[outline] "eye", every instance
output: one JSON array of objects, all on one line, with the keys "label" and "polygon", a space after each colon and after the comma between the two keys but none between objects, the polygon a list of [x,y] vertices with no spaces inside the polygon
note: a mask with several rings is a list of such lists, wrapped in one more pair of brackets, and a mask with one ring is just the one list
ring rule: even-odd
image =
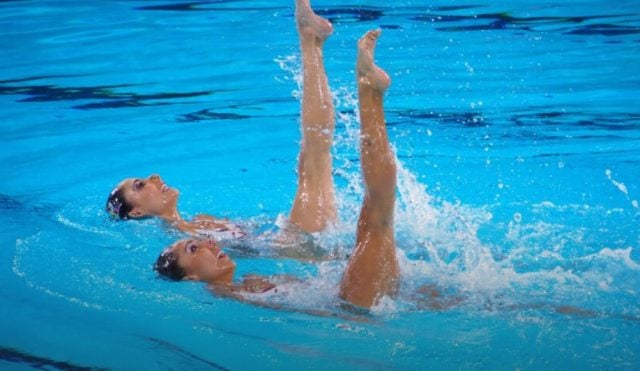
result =
[{"label": "eye", "polygon": [[187,253],[194,253],[198,250],[198,246],[192,241],[190,241],[185,245],[185,249]]},{"label": "eye", "polygon": [[144,181],[143,181],[139,179],[135,179],[137,180],[134,180],[133,185],[134,190],[141,190],[145,185]]}]

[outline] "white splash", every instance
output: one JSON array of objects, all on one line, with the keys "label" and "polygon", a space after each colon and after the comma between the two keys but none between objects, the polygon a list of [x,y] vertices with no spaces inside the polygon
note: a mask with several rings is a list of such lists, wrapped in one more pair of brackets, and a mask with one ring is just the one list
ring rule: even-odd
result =
[{"label": "white splash", "polygon": [[281,78],[286,82],[292,80],[296,83],[297,87],[296,89],[292,91],[292,96],[297,99],[300,100],[302,96],[302,90],[303,78],[301,64],[301,59],[299,54],[290,55],[276,58],[274,60],[279,66],[282,70],[288,73],[288,74]]},{"label": "white splash", "polygon": [[608,180],[621,192],[626,196],[627,200],[629,200],[634,208],[638,208],[638,201],[636,200],[631,200],[628,190],[627,186],[622,182],[615,180],[612,176],[612,172],[610,169],[606,169],[605,174]]},{"label": "white splash", "polygon": [[[631,258],[631,249],[592,248],[594,256],[584,257],[566,255],[573,249],[584,244],[585,229],[558,224],[545,218],[548,211],[574,213],[583,215],[595,213],[589,205],[557,205],[549,201],[532,204],[522,203],[507,222],[503,235],[495,236],[497,242],[482,241],[478,231],[485,226],[496,226],[488,206],[476,207],[446,201],[427,191],[427,187],[419,182],[415,174],[397,158],[398,196],[395,213],[396,234],[403,292],[410,293],[425,283],[434,283],[439,287],[470,296],[482,305],[496,297],[507,300],[525,300],[532,294],[550,298],[574,298],[598,290],[616,290],[616,275],[620,264],[629,269],[638,270],[639,264]],[[362,198],[363,187],[359,161],[359,142],[360,132],[356,91],[351,87],[340,87],[332,91],[337,114],[337,124],[345,129],[336,130],[333,149],[334,165],[337,189],[337,201],[340,223],[329,231],[315,235],[323,244],[330,240],[341,246],[345,255],[351,251]],[[346,262],[321,263],[318,274],[303,285],[291,285],[284,289],[285,302],[309,305],[308,290],[318,293],[313,305],[322,305],[335,296],[337,286]],[[381,315],[392,315],[404,310],[402,299],[384,298],[371,312]],[[297,84],[298,92],[301,88],[299,59],[292,56],[277,60],[283,70],[292,75]],[[608,169],[605,174],[615,186],[628,197],[628,190],[624,184],[613,179]],[[571,265],[576,262],[580,262],[579,268]],[[637,208],[637,201],[633,200],[632,205]],[[599,265],[590,263],[605,261]]]},{"label": "white splash", "polygon": [[58,222],[68,227],[75,229],[79,231],[92,233],[102,235],[113,237],[119,236],[114,232],[104,228],[100,228],[88,226],[72,221],[60,213],[59,213],[54,217]]}]

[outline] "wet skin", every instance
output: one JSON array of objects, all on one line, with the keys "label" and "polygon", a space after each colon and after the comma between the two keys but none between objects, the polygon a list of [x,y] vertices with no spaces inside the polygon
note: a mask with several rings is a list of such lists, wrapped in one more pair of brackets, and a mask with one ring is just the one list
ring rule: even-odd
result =
[{"label": "wet skin", "polygon": [[185,272],[185,280],[203,281],[212,284],[231,284],[234,276],[236,265],[234,261],[222,251],[216,242],[212,240],[200,239],[185,239],[175,243],[169,249],[177,258],[178,264]]},{"label": "wet skin", "polygon": [[[361,157],[363,177],[366,191],[358,225],[356,246],[341,281],[339,295],[343,299],[357,306],[370,307],[385,295],[395,295],[399,271],[395,250],[393,215],[395,197],[396,175],[395,158],[389,146],[382,103],[384,93],[390,83],[388,75],[373,63],[373,53],[380,31],[369,31],[358,42],[357,70],[360,112],[362,129],[361,140]],[[296,5],[296,18],[302,51],[305,89],[303,99],[302,115],[303,139],[299,167],[299,185],[291,215],[291,221],[302,229],[308,231],[322,230],[336,216],[331,175],[330,144],[333,139],[327,135],[333,133],[333,110],[322,63],[322,44],[332,30],[331,24],[313,13],[307,0],[297,0]],[[204,281],[217,292],[231,292],[250,291],[246,281],[241,285],[233,285],[233,271],[228,275],[217,273],[219,249],[204,246],[202,253],[197,241],[189,240],[179,242],[171,248],[178,254],[178,263],[187,273],[188,279]],[[269,286],[268,279],[254,276],[256,281]],[[316,97],[315,103],[309,100],[309,96]]]},{"label": "wet skin", "polygon": [[177,205],[179,194],[178,190],[168,186],[159,175],[155,174],[145,178],[128,178],[121,182],[118,186],[124,193],[125,198],[132,208],[128,216],[133,219],[138,219],[148,217],[159,217],[174,227],[184,232],[192,234],[198,234],[204,231],[210,230],[217,231],[232,231],[234,236],[242,238],[245,234],[240,228],[230,223],[225,219],[218,219],[208,215],[202,214],[198,215],[190,221],[187,221],[182,218],[178,210]]}]

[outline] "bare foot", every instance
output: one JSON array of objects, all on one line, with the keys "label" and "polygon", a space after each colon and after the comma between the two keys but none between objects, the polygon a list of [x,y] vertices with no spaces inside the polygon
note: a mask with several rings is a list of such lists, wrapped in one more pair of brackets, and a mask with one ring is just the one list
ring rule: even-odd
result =
[{"label": "bare foot", "polygon": [[377,40],[381,33],[381,30],[370,30],[358,41],[357,71],[359,83],[368,85],[380,91],[385,91],[389,86],[391,81],[387,73],[374,64],[373,58]]},{"label": "bare foot", "polygon": [[333,31],[333,27],[329,21],[315,14],[311,8],[309,0],[296,0],[296,7],[295,14],[298,30],[301,36],[305,36],[308,35],[313,36],[320,41],[324,41]]}]

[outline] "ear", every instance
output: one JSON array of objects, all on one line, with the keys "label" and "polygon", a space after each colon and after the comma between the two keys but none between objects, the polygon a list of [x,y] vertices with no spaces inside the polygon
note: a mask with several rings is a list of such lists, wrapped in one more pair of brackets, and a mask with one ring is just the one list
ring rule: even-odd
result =
[{"label": "ear", "polygon": [[135,206],[128,214],[128,216],[131,218],[137,219],[138,218],[144,217],[146,214],[142,212],[142,210],[136,207]]}]

